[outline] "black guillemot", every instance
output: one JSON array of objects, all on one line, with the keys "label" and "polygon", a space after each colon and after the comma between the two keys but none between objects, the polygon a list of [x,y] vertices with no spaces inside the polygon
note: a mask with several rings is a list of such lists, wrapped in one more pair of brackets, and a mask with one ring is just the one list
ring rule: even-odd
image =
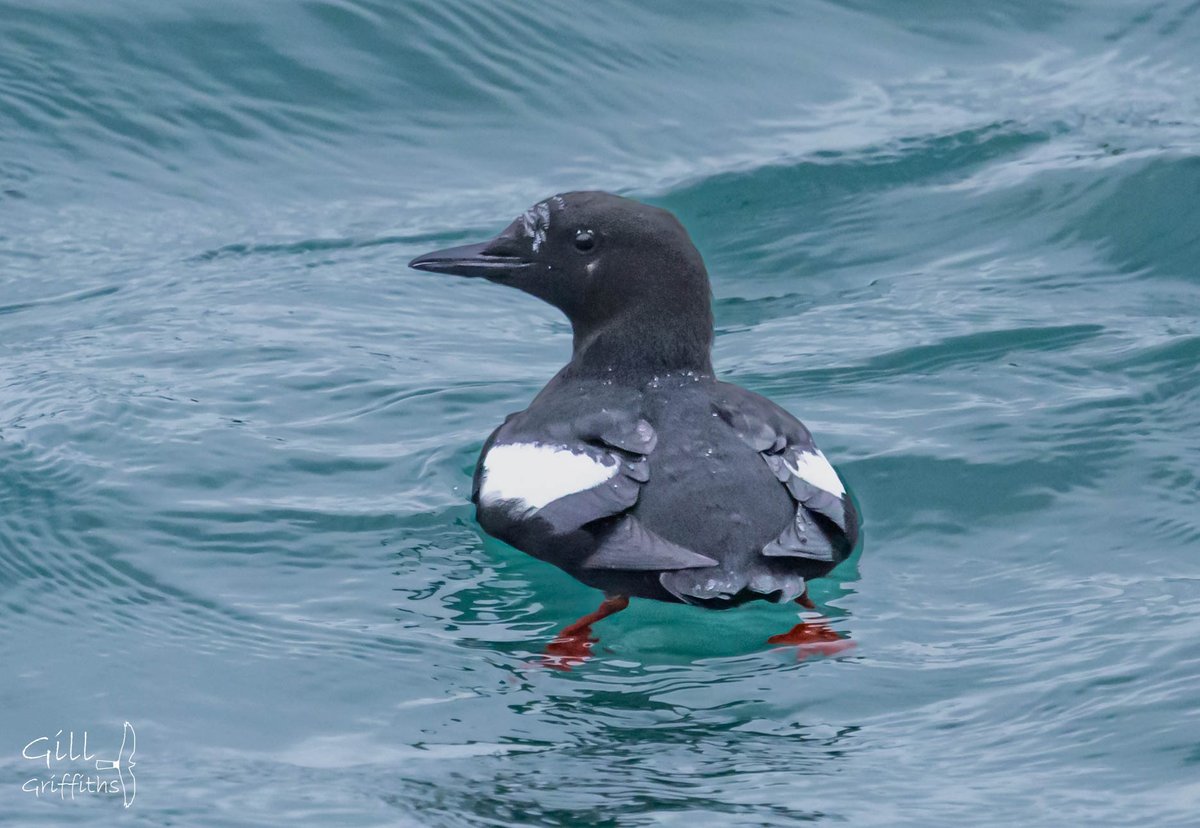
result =
[{"label": "black guillemot", "polygon": [[[573,327],[572,357],[524,410],[509,416],[484,443],[475,473],[472,497],[483,530],[522,551],[557,566],[607,596],[601,608],[562,631],[559,643],[586,640],[590,624],[625,607],[632,596],[720,609],[759,599],[808,605],[805,581],[825,575],[850,554],[858,540],[860,518],[843,484],[802,423],[769,399],[716,378],[711,361],[713,322],[710,282],[702,259],[679,220],[665,210],[603,192],[571,192],[537,203],[490,241],[433,252],[414,259],[409,266],[425,271],[479,277],[528,292],[563,311]],[[777,636],[771,640],[798,644],[814,637],[801,624],[792,638]]]}]

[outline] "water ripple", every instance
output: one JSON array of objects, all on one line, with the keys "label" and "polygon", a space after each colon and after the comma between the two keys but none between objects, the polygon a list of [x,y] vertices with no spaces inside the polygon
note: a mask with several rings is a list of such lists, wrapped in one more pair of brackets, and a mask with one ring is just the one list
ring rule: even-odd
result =
[{"label": "water ripple", "polygon": [[[146,747],[144,786],[129,817],[151,824],[700,824],[1009,825],[1018,823],[1191,825],[1196,803],[1200,499],[1200,287],[1193,203],[1200,180],[1197,2],[924,4],[919,14],[875,0],[730,6],[710,0],[591,6],[448,0],[311,0],[288,4],[57,0],[36,5],[0,1],[0,263],[0,661],[10,668],[0,729],[18,736],[134,721]],[[595,607],[597,593],[480,532],[467,496],[480,442],[564,363],[572,338],[561,314],[503,286],[408,272],[405,262],[426,249],[484,238],[547,193],[591,186],[634,194],[677,211],[704,254],[714,280],[719,373],[772,397],[807,421],[868,515],[864,548],[811,592],[829,622],[858,645],[844,657],[802,660],[765,639],[797,623],[797,607],[750,606],[728,614],[640,602],[596,627],[591,660],[568,673],[543,669],[540,655],[559,627]],[[5,800],[14,820],[111,824],[111,802]],[[12,782],[29,768],[7,754],[0,766]]]}]

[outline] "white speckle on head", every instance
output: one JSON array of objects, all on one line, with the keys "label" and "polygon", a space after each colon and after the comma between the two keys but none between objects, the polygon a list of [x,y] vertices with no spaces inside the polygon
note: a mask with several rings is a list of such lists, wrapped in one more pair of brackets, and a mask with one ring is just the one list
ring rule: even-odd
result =
[{"label": "white speckle on head", "polygon": [[798,477],[816,487],[840,497],[845,494],[845,488],[831,465],[820,450],[813,452],[802,452],[797,454],[795,466],[788,464],[788,469]]},{"label": "white speckle on head", "polygon": [[532,241],[532,250],[536,253],[545,241],[547,232],[550,226],[550,208],[546,202],[541,202],[528,209],[521,217],[524,232]]},{"label": "white speckle on head", "polygon": [[565,447],[528,443],[514,443],[494,446],[485,456],[480,491],[480,502],[487,505],[502,501],[517,501],[525,509],[538,509],[559,498],[594,487],[613,478],[619,472],[619,466],[615,460],[609,465],[590,455],[574,452]]}]

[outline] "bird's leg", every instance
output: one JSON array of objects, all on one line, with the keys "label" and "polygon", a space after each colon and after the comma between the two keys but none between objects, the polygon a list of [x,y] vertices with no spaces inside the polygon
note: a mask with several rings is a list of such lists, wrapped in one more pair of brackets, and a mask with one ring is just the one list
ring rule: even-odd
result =
[{"label": "bird's leg", "polygon": [[561,630],[545,649],[544,662],[547,666],[565,670],[582,663],[588,658],[591,646],[598,640],[591,638],[591,625],[626,608],[630,602],[627,596],[607,596],[596,611],[586,615]]},{"label": "bird's leg", "polygon": [[[823,617],[807,622],[801,622],[785,633],[772,636],[768,639],[768,644],[796,645],[798,659],[803,659],[810,655],[834,655],[853,648],[855,643],[843,637],[830,627],[825,619]],[[816,606],[809,597],[806,590],[794,602],[809,610],[815,610]]]},{"label": "bird's leg", "polygon": [[596,611],[584,616],[560,631],[559,638],[586,635],[590,632],[589,626],[628,607],[629,599],[624,596],[607,596]]}]

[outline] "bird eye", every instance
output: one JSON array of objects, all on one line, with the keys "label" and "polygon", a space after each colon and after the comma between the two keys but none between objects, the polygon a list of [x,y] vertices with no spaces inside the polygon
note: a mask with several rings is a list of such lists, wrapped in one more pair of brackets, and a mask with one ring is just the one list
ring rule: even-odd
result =
[{"label": "bird eye", "polygon": [[581,252],[590,252],[596,245],[596,239],[594,233],[589,230],[581,230],[576,233],[574,243],[576,248]]}]

